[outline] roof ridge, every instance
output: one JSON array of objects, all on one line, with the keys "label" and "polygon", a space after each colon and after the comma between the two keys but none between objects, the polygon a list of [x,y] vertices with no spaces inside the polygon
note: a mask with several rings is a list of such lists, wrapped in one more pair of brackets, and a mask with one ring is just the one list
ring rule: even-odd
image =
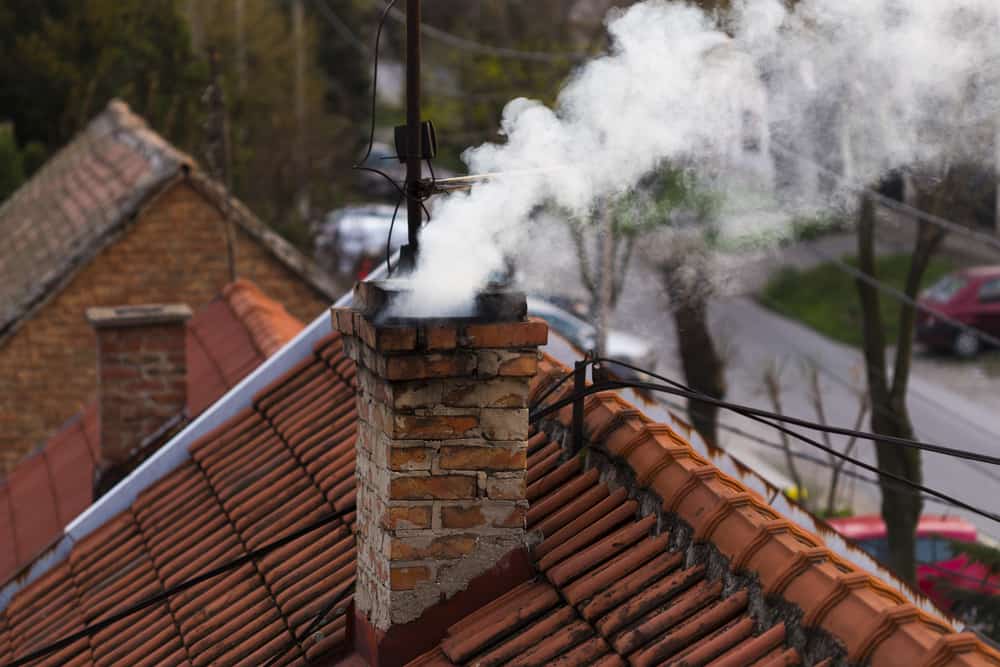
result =
[{"label": "roof ridge", "polygon": [[105,110],[91,121],[92,124],[105,120],[113,126],[113,133],[120,137],[117,133],[126,133],[140,141],[147,150],[161,157],[165,157],[176,163],[194,168],[198,167],[196,160],[188,154],[182,151],[168,141],[151,127],[144,118],[132,111],[130,106],[124,101],[118,98],[113,98],[109,102]]},{"label": "roof ridge", "polygon": [[[640,487],[660,498],[664,508],[692,527],[696,540],[710,543],[735,566],[756,574],[765,590],[776,594],[804,611],[803,622],[830,633],[845,644],[850,662],[868,662],[891,636],[895,652],[902,641],[918,645],[917,654],[925,654],[928,647],[962,645],[964,654],[973,653],[1000,665],[1000,653],[971,633],[958,633],[951,624],[920,608],[879,576],[836,554],[824,540],[778,511],[758,493],[720,469],[715,463],[698,452],[687,437],[669,428],[657,427],[614,391],[591,394],[585,401],[585,430],[591,442],[630,467]],[[536,384],[559,379],[570,370],[546,353],[535,380]],[[856,635],[845,636],[844,612],[837,614],[839,606],[850,607],[851,627],[860,628]],[[570,415],[564,409],[555,418],[565,422]]]},{"label": "roof ridge", "polygon": [[223,287],[223,294],[230,307],[249,332],[255,345],[265,357],[270,357],[301,331],[304,327],[301,321],[290,314],[283,305],[267,296],[250,280],[241,278]]}]

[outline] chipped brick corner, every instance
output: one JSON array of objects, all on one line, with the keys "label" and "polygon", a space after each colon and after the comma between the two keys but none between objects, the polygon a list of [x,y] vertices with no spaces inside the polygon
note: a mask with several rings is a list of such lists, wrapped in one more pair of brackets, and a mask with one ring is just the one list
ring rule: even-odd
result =
[{"label": "chipped brick corner", "polygon": [[358,389],[357,491],[358,561],[356,600],[358,610],[378,632],[415,620],[427,609],[465,589],[473,579],[492,568],[508,554],[526,546],[526,464],[529,384],[539,364],[538,347],[547,341],[547,325],[521,316],[494,322],[476,319],[416,320],[386,324],[365,307],[365,289],[357,289],[355,309],[334,308],[331,315],[334,328],[343,334],[345,352],[356,362]]}]

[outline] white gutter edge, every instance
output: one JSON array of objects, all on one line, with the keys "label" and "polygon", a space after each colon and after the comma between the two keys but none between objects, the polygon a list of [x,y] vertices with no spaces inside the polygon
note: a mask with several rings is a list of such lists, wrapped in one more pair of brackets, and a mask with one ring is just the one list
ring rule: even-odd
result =
[{"label": "white gutter edge", "polygon": [[[10,582],[0,590],[0,613],[6,608],[16,594],[68,558],[73,545],[95,531],[130,506],[139,494],[176,469],[189,459],[189,446],[252,404],[254,396],[311,354],[315,345],[333,331],[329,310],[325,310],[278,352],[259,366],[113,488],[66,526],[59,541],[43,555],[34,561],[24,575]],[[350,306],[354,292],[349,292],[335,302],[334,307]],[[385,272],[384,264],[370,275],[375,279],[380,278]]]}]

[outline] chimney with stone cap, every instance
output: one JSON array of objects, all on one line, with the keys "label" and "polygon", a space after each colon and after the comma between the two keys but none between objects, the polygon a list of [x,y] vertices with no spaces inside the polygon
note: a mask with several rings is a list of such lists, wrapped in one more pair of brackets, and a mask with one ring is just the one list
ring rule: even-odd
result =
[{"label": "chimney with stone cap", "polygon": [[343,335],[345,351],[356,362],[358,390],[357,487],[357,576],[355,592],[355,648],[374,665],[401,664],[441,637],[447,624],[531,576],[526,547],[526,471],[529,383],[538,368],[538,347],[547,341],[546,323],[527,319],[524,294],[494,293],[479,295],[475,310],[466,317],[433,319],[393,318],[392,303],[399,295],[390,282],[357,284],[353,308],[333,309],[333,324]]},{"label": "chimney with stone cap", "polygon": [[192,313],[186,305],[173,304],[88,308],[86,314],[97,335],[101,467],[105,469],[125,467],[139,450],[144,441],[153,435],[186,408],[186,323]]}]

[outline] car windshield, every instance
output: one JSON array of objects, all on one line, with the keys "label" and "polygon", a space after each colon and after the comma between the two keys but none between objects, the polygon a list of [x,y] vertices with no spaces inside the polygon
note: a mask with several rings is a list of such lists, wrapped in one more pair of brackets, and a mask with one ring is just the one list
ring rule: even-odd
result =
[{"label": "car windshield", "polygon": [[954,275],[949,275],[941,279],[926,291],[925,295],[931,299],[942,302],[946,302],[955,296],[958,292],[964,288],[967,282],[964,278]]}]

